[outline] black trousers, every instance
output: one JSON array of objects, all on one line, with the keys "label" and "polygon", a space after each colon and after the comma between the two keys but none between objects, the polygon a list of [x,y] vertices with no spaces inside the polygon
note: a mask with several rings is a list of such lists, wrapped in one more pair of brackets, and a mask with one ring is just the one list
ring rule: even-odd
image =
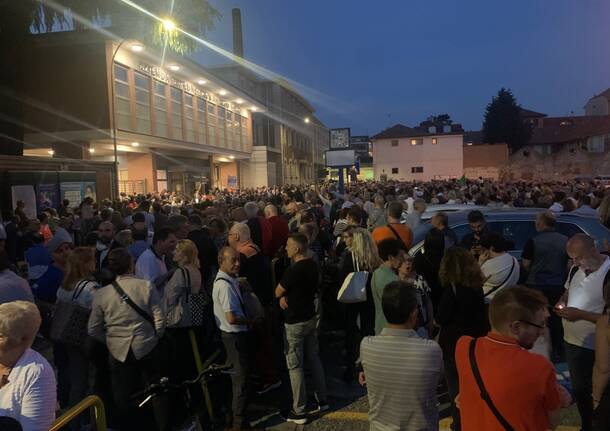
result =
[{"label": "black trousers", "polygon": [[[349,372],[355,369],[355,363],[359,356],[359,349],[362,338],[367,336],[374,335],[375,310],[371,295],[367,295],[367,301],[361,303],[345,304],[346,316],[346,365]],[[358,329],[358,318],[360,319],[360,326]]]},{"label": "black trousers", "polygon": [[592,431],[593,411],[592,388],[592,375],[595,356],[594,350],[584,348],[567,343],[565,343],[565,349],[567,362],[569,370],[574,399],[581,417],[581,431]]},{"label": "black trousers", "polygon": [[[145,429],[165,431],[171,429],[167,395],[156,396],[145,408],[138,408],[137,401],[130,399],[133,395],[153,383],[158,383],[161,377],[161,354],[159,345],[143,358],[136,359],[131,350],[124,362],[120,362],[110,355],[110,370],[116,411],[119,424],[121,430],[128,430]],[[151,403],[153,412],[149,411]]]},{"label": "black trousers", "polygon": [[444,360],[444,372],[451,404],[451,413],[453,421],[451,427],[451,431],[457,431],[461,430],[461,425],[460,412],[455,403],[455,399],[459,392],[459,378],[456,365],[454,358],[448,358]]}]

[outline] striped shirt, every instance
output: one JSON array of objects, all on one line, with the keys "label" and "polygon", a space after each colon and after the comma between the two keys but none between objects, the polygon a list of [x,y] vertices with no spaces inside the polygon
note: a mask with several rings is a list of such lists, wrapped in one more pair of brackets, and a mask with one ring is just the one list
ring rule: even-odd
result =
[{"label": "striped shirt", "polygon": [[363,338],[361,345],[361,359],[365,375],[368,392],[370,431],[419,431],[438,430],[439,424],[436,391],[442,365],[442,352],[440,347],[435,341],[420,338],[414,330],[384,328],[379,335]]}]

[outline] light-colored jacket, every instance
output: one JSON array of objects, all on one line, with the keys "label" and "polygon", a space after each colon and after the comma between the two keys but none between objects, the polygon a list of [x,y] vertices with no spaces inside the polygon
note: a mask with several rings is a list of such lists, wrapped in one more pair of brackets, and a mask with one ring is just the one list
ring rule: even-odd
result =
[{"label": "light-colored jacket", "polygon": [[113,357],[119,361],[124,362],[131,348],[136,359],[140,359],[152,351],[157,344],[165,328],[165,320],[161,306],[161,300],[156,290],[152,287],[150,282],[131,276],[119,276],[116,281],[124,291],[140,308],[151,316],[154,320],[155,328],[135,311],[127,302],[123,301],[112,285],[108,285],[95,292],[88,327],[89,334],[96,339],[106,344]]}]

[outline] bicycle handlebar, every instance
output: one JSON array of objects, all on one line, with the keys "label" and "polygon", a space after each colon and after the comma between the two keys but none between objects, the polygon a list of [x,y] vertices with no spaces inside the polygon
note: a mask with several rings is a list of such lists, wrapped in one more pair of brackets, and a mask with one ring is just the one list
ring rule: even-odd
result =
[{"label": "bicycle handlebar", "polygon": [[153,397],[163,392],[185,388],[189,386],[194,385],[205,379],[206,380],[214,376],[232,368],[232,364],[221,365],[213,364],[201,372],[198,376],[191,380],[186,380],[178,384],[170,383],[169,378],[167,377],[161,377],[158,383],[154,383],[149,385],[141,391],[138,392],[130,396],[130,399],[137,399],[146,396],[151,396]]}]

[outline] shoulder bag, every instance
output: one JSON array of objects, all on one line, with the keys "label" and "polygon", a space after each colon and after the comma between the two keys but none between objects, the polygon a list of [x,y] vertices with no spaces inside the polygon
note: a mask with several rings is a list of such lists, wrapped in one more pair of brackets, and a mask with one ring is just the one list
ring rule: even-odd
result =
[{"label": "shoulder bag", "polygon": [[367,301],[366,287],[369,275],[369,271],[360,271],[358,262],[352,254],[352,259],[355,266],[355,271],[348,274],[343,283],[337,295],[337,301],[344,303],[361,303]]},{"label": "shoulder bag", "polygon": [[89,281],[87,280],[82,280],[75,286],[71,301],[58,301],[55,307],[50,330],[50,338],[54,341],[81,347],[87,336],[87,325],[90,313],[89,309],[76,302],[76,300],[82,292]]},{"label": "shoulder bag", "polygon": [[470,343],[469,348],[469,359],[472,371],[479,390],[481,398],[483,399],[493,414],[506,431],[516,431],[505,418],[504,418],[495,405],[485,387],[477,364],[475,352],[477,339],[473,338]]},{"label": "shoulder bag", "polygon": [[407,253],[409,250],[405,243],[401,237],[398,233],[391,225],[392,224],[387,224],[387,226],[393,233],[396,237],[399,242],[400,240],[400,242],[404,248],[404,249]]},{"label": "shoulder bag", "polygon": [[516,260],[513,256],[512,259],[512,265],[510,270],[508,274],[502,282],[492,287],[488,292],[484,294],[484,297],[487,297],[505,285],[505,283],[509,280],[512,275],[514,271]]},{"label": "shoulder bag", "polygon": [[202,326],[204,322],[205,310],[210,301],[205,293],[200,292],[196,294],[192,294],[192,285],[189,271],[185,268],[179,268],[182,274],[183,286],[183,293],[179,296],[178,301],[174,304],[170,304],[167,313],[167,323],[168,327],[187,327]]}]

